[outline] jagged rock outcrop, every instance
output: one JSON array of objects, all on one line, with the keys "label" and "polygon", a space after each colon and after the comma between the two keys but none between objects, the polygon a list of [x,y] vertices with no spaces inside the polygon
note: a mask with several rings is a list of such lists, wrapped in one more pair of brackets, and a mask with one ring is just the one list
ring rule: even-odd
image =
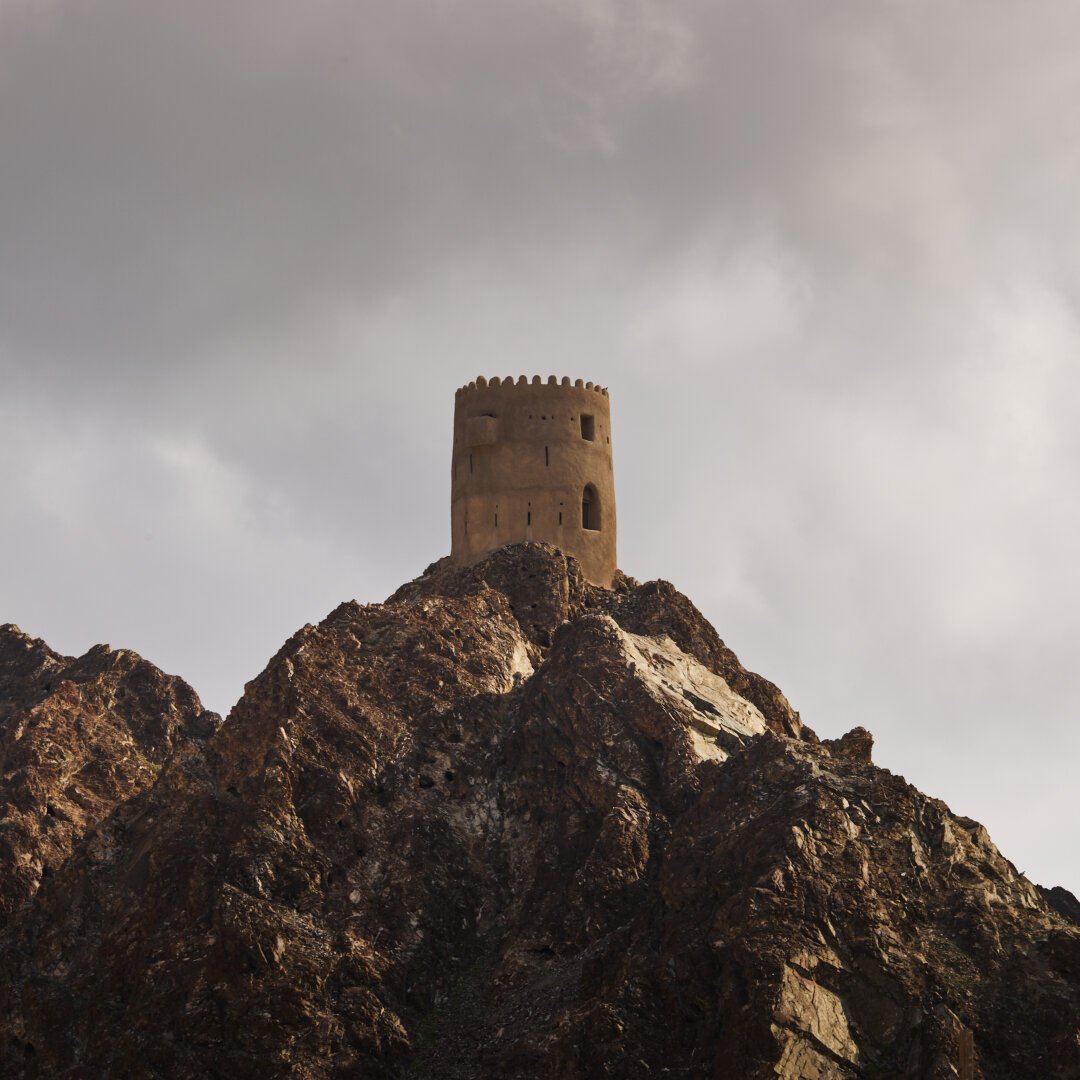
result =
[{"label": "jagged rock outcrop", "polygon": [[43,878],[56,871],[87,831],[115,808],[153,783],[167,757],[185,740],[207,738],[221,718],[204,710],[193,690],[180,679],[166,675],[133,652],[98,645],[81,658],[63,657],[9,623],[0,627],[0,915],[7,916],[34,894]]},{"label": "jagged rock outcrop", "polygon": [[446,558],[428,568],[423,576],[402,587],[390,598],[390,602],[426,595],[464,595],[491,588],[506,597],[522,632],[537,646],[548,647],[556,627],[591,610],[609,613],[625,630],[642,635],[671,638],[678,648],[724,679],[732,689],[758,708],[773,731],[798,737],[803,733],[799,717],[776,686],[759,675],[746,670],[692,603],[665,580],[642,584],[617,571],[611,590],[598,588],[584,581],[574,560],[545,545],[525,544],[503,547],[472,568],[452,568]]},{"label": "jagged rock outcrop", "polygon": [[1071,892],[1060,886],[1048,888],[1037,886],[1042,897],[1052,908],[1072,922],[1080,926],[1080,900]]},{"label": "jagged rock outcrop", "polygon": [[155,781],[87,832],[0,938],[0,1072],[10,1076],[590,1078],[595,1077],[1080,1077],[1080,935],[995,848],[982,828],[872,763],[868,732],[820,744],[772,684],[746,671],[689,602],[667,585],[618,578],[611,592],[585,586],[573,561],[539,545],[518,545],[465,570],[437,564],[381,605],[345,604],[287,641],[210,740],[179,739]]}]

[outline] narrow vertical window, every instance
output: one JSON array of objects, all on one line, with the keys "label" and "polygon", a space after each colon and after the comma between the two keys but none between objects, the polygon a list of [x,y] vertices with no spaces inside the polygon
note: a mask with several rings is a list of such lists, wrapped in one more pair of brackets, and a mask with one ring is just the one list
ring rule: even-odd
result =
[{"label": "narrow vertical window", "polygon": [[472,474],[474,470],[473,467],[473,456],[470,452],[469,458],[469,462],[470,474]]},{"label": "narrow vertical window", "polygon": [[590,484],[585,487],[582,498],[582,528],[591,531],[599,531],[601,527],[601,510],[599,498],[595,488]]},{"label": "narrow vertical window", "polygon": [[531,525],[531,510],[527,512],[527,525]]},{"label": "narrow vertical window", "polygon": [[558,517],[558,522],[560,526],[563,524],[563,515],[562,511],[560,511]]},{"label": "narrow vertical window", "polygon": [[545,465],[548,466],[550,465],[549,452],[549,448],[545,445]]},{"label": "narrow vertical window", "polygon": [[591,441],[595,441],[595,421],[593,415],[583,415],[580,416],[581,435],[584,440]]}]

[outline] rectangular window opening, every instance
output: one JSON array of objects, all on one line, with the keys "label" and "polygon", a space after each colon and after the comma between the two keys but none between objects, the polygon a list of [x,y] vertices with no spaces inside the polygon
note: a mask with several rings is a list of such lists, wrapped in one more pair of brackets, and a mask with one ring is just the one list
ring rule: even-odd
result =
[{"label": "rectangular window opening", "polygon": [[549,448],[545,445],[545,465],[548,466],[550,465],[549,452]]},{"label": "rectangular window opening", "polygon": [[527,525],[531,525],[531,511],[527,511]]},{"label": "rectangular window opening", "polygon": [[580,417],[581,435],[584,440],[591,441],[595,441],[595,418],[590,415],[583,415]]}]

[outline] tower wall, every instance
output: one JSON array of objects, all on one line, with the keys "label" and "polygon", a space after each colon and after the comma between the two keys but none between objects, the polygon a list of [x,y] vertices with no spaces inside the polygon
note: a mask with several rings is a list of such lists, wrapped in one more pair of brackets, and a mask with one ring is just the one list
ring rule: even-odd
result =
[{"label": "tower wall", "polygon": [[504,544],[528,540],[549,542],[577,558],[587,580],[609,588],[616,568],[616,520],[608,390],[577,380],[533,377],[531,383],[523,375],[517,380],[480,377],[456,393],[452,474],[452,562],[467,566]]}]

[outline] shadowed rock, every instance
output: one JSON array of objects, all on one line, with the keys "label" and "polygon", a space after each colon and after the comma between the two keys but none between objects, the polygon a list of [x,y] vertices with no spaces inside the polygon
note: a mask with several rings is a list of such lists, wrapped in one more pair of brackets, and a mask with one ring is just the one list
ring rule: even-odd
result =
[{"label": "shadowed rock", "polygon": [[[1079,1075],[1080,933],[995,849],[984,829],[870,762],[867,732],[820,744],[769,682],[744,670],[692,605],[670,586],[618,577],[610,593],[584,584],[573,560],[540,545],[516,545],[464,570],[439,563],[381,605],[344,604],[285,643],[210,740],[180,739],[153,784],[132,795],[82,839],[0,938],[0,1070],[6,1075],[473,1078],[954,1076],[993,1078]],[[41,672],[62,661],[41,650],[23,666]]]},{"label": "shadowed rock", "polygon": [[1060,886],[1049,888],[1038,886],[1039,893],[1047,903],[1056,911],[1075,924],[1080,925],[1080,902],[1074,894]]}]

